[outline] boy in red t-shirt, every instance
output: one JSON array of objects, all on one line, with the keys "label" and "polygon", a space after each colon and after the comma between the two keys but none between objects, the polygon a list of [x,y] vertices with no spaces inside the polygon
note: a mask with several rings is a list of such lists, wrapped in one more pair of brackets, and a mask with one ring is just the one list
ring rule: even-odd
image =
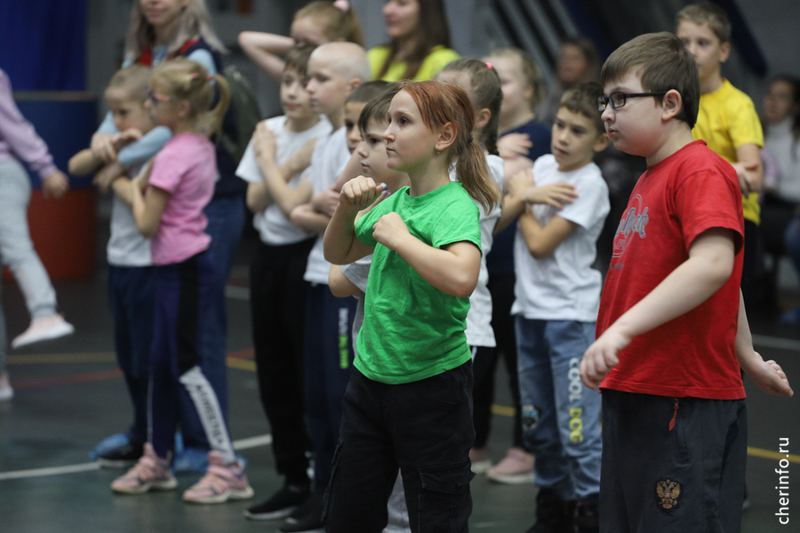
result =
[{"label": "boy in red t-shirt", "polygon": [[601,532],[706,531],[739,532],[744,485],[747,430],[741,367],[764,392],[792,396],[786,376],[774,361],[765,362],[754,350],[739,288],[743,251],[743,219],[739,185],[733,167],[692,136],[699,100],[699,79],[695,61],[675,35],[662,33],[641,35],[620,47],[607,60],[600,75],[605,94],[597,101],[610,138],[619,150],[646,158],[648,169],[637,182],[615,236],[613,254],[601,299],[596,340],[585,353],[580,370],[584,385],[603,391],[603,449],[599,512]]}]

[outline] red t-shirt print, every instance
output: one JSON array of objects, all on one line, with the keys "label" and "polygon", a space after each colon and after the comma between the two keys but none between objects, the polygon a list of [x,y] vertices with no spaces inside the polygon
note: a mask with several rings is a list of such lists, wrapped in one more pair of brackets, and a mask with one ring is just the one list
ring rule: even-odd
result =
[{"label": "red t-shirt print", "polygon": [[648,294],[687,258],[689,249],[696,236],[712,228],[732,229],[736,235],[736,253],[733,273],[725,285],[698,307],[647,333],[637,337],[620,353],[619,363],[601,383],[601,388],[672,397],[693,397],[713,399],[744,399],[745,394],[734,346],[738,317],[744,227],[740,189],[735,171],[730,164],[707,148],[704,141],[695,141],[648,169],[638,180],[614,238],[612,258],[601,298],[597,327],[598,337],[624,313]]}]

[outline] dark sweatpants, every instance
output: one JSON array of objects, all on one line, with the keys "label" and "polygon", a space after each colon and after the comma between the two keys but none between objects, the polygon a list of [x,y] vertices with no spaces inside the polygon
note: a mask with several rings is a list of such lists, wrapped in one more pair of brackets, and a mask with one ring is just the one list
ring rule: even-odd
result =
[{"label": "dark sweatpants", "polygon": [[304,416],[304,395],[303,352],[306,299],[309,284],[303,280],[308,255],[316,239],[309,239],[298,243],[280,246],[273,246],[260,243],[250,266],[251,313],[256,365],[261,401],[272,429],[273,441],[272,447],[278,473],[286,476],[287,483],[298,485],[308,484],[307,468],[309,463],[306,453],[311,447],[307,434]]},{"label": "dark sweatpants", "polygon": [[745,476],[747,441],[746,407],[744,400],[714,400],[694,398],[675,398],[629,393],[605,389],[602,394],[603,446],[599,512],[601,533],[650,533],[658,531],[688,533],[738,533],[740,529]]}]

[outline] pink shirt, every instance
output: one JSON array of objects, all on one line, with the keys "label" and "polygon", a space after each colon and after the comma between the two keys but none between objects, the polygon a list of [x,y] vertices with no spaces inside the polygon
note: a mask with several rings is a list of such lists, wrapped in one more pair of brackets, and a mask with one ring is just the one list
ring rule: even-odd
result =
[{"label": "pink shirt", "polygon": [[204,136],[191,133],[182,133],[173,137],[164,146],[154,159],[149,185],[163,190],[170,194],[162,215],[158,230],[151,242],[153,265],[163,265],[179,263],[208,248],[212,238],[204,232],[208,221],[203,211],[213,195],[217,172],[216,158],[214,145]]}]

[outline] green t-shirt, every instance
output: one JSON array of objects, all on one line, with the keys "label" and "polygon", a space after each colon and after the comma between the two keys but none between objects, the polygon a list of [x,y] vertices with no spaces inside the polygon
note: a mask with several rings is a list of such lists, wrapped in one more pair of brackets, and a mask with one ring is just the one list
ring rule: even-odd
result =
[{"label": "green t-shirt", "polygon": [[397,212],[408,227],[411,234],[432,247],[443,248],[453,243],[464,241],[473,242],[480,250],[481,240],[478,208],[459,182],[452,182],[417,198],[411,197],[407,186],[387,198],[357,222],[355,232],[358,240],[375,248],[365,296],[364,322],[357,341],[356,368],[369,379],[389,384],[399,384],[421,380],[460,366],[471,358],[465,335],[466,319],[469,308],[469,298],[455,297],[435,288],[418,274],[398,253],[376,242],[373,236],[373,227],[380,217],[391,212]]},{"label": "green t-shirt", "polygon": [[[423,81],[432,79],[447,63],[460,58],[459,54],[451,49],[440,45],[433,48],[429,54],[422,63],[416,75],[414,76],[413,81]],[[368,57],[372,70],[373,79],[376,79],[388,57],[390,52],[389,46],[378,46],[368,50]],[[403,80],[407,66],[405,62],[395,62],[390,65],[387,71],[380,79],[385,81],[392,82]]]}]

